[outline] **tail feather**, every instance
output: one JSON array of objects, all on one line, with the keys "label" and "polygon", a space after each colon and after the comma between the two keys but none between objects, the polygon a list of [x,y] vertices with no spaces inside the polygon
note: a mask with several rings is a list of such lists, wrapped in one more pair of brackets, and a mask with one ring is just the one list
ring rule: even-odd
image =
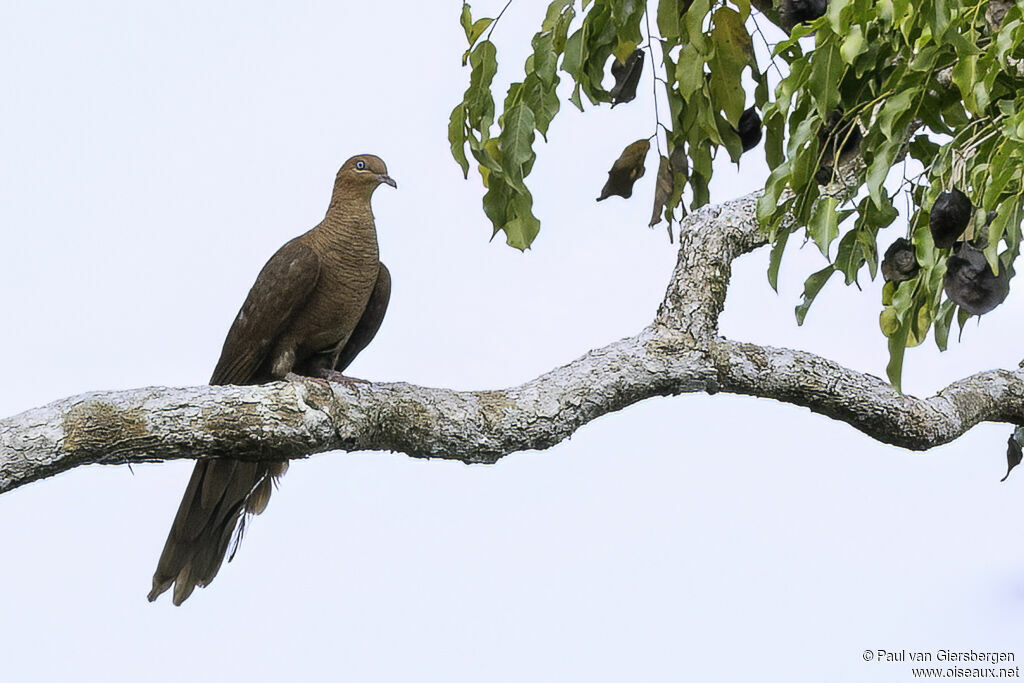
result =
[{"label": "tail feather", "polygon": [[177,606],[190,596],[195,587],[208,585],[218,573],[233,538],[236,550],[248,516],[262,512],[268,503],[273,484],[287,469],[287,463],[258,463],[227,459],[210,459],[197,462],[169,533],[154,576],[152,589],[148,596],[150,602],[174,585],[173,601]]},{"label": "tail feather", "polygon": [[236,460],[216,460],[214,467],[218,470],[214,476],[210,473],[203,477],[201,492],[200,505],[205,509],[212,508],[224,496],[226,489],[230,484],[233,476],[240,463]]},{"label": "tail feather", "polygon": [[[173,604],[180,606],[191,594],[197,583],[191,580],[191,565],[187,564],[180,571],[174,581],[174,589],[172,595]],[[156,598],[151,595],[149,599],[152,601]]]},{"label": "tail feather", "polygon": [[265,477],[253,490],[251,494],[246,501],[245,506],[245,512],[256,515],[261,514],[265,509],[268,503],[272,491],[273,477]]}]

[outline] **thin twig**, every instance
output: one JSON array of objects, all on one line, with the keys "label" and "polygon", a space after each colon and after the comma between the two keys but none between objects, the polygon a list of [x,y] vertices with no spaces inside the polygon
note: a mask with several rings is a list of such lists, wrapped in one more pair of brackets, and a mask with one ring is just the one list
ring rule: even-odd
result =
[{"label": "thin twig", "polygon": [[[658,73],[654,62],[653,45],[653,39],[650,27],[648,7],[645,2],[644,16],[647,34],[647,47],[650,57],[652,76],[652,93],[654,102],[655,118],[656,123],[654,137],[659,157],[664,156],[660,144],[660,138],[658,137],[659,127],[664,128],[667,132],[669,129],[662,124],[660,120],[657,91]],[[667,87],[668,83],[665,81]]]},{"label": "thin twig", "polygon": [[491,23],[486,36],[485,35],[485,40],[489,41],[492,34],[498,22],[507,9],[512,4],[512,0],[508,0],[503,8]]},{"label": "thin twig", "polygon": [[757,21],[755,16],[751,13],[751,19],[753,22],[755,27],[755,31],[764,43],[768,53],[768,57],[770,65],[775,68],[780,78],[785,78],[773,55],[773,48],[765,36],[763,31]]}]

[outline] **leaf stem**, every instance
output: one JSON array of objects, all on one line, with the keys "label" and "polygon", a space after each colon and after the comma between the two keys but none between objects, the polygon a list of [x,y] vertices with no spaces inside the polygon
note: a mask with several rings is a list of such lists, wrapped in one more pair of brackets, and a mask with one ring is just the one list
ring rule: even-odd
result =
[{"label": "leaf stem", "polygon": [[768,51],[769,62],[779,75],[780,79],[784,79],[785,77],[780,68],[773,55],[774,49],[769,41],[768,41],[755,16],[751,13],[751,19],[754,24],[756,33],[759,35],[765,46]]},{"label": "leaf stem", "polygon": [[512,0],[507,0],[506,4],[492,22],[485,37],[485,40],[490,40],[490,37],[494,30],[498,22],[509,7],[512,3]]},{"label": "leaf stem", "polygon": [[[652,76],[652,94],[654,103],[655,119],[655,131],[652,137],[654,137],[659,158],[663,155],[658,134],[659,132],[659,127],[664,128],[667,132],[669,129],[662,124],[660,120],[657,91],[658,75],[654,60],[653,47],[653,41],[649,19],[649,6],[645,1],[644,12],[644,17],[647,35],[647,49],[650,57]],[[665,80],[666,88],[668,84]]]}]

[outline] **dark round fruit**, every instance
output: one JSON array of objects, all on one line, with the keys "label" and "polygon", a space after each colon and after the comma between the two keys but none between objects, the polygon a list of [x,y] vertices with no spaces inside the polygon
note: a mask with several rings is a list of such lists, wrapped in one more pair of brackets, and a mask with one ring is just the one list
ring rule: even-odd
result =
[{"label": "dark round fruit", "polygon": [[737,131],[741,140],[742,148],[744,152],[754,148],[760,141],[762,137],[762,120],[754,107],[750,107],[744,111],[739,120]]},{"label": "dark round fruit", "polygon": [[916,252],[913,244],[905,238],[897,238],[886,251],[881,266],[881,271],[885,281],[898,282],[909,280],[916,276],[920,267],[916,260]]},{"label": "dark round fruit", "polygon": [[982,252],[968,244],[962,242],[955,254],[949,257],[943,283],[946,296],[971,314],[982,315],[992,310],[1004,301],[1009,291],[1009,268],[1001,267],[998,276],[993,272]]},{"label": "dark round fruit", "polygon": [[951,248],[966,229],[972,213],[972,204],[965,194],[954,187],[951,191],[941,193],[933,205],[930,214],[929,225],[936,248]]}]

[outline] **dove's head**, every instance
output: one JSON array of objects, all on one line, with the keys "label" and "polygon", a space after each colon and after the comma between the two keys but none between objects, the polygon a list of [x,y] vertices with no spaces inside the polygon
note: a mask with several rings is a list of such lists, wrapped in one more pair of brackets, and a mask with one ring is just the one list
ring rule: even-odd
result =
[{"label": "dove's head", "polygon": [[389,176],[386,165],[383,160],[376,156],[367,154],[360,154],[352,157],[345,162],[337,173],[334,190],[350,196],[364,197],[368,198],[379,185],[386,184],[397,188],[397,182]]}]

